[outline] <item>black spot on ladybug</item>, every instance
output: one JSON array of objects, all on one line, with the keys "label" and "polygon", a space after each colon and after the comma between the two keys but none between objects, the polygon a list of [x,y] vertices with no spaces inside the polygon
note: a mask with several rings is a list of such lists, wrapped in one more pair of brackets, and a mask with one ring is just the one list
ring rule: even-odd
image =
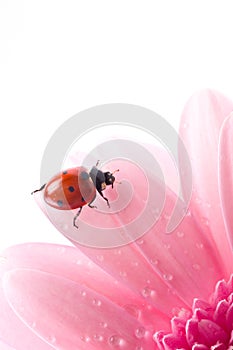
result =
[{"label": "black spot on ladybug", "polygon": [[59,207],[62,207],[63,206],[63,202],[60,200],[58,200],[57,203]]},{"label": "black spot on ladybug", "polygon": [[73,186],[69,186],[68,190],[71,192],[74,192],[75,190]]},{"label": "black spot on ladybug", "polygon": [[81,200],[83,202],[86,200],[82,197]]},{"label": "black spot on ladybug", "polygon": [[84,171],[80,173],[80,175],[81,179],[85,180],[89,179],[89,174],[86,172]]},{"label": "black spot on ladybug", "polygon": [[67,171],[63,171],[63,173],[64,175],[68,173]]}]

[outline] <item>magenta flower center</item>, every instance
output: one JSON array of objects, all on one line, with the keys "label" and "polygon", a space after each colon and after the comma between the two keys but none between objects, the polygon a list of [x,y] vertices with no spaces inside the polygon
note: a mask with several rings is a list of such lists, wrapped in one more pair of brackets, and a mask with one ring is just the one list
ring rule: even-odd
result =
[{"label": "magenta flower center", "polygon": [[217,283],[215,291],[211,297],[209,302],[203,301],[199,299],[194,299],[192,311],[181,310],[178,316],[174,317],[171,321],[171,333],[168,333],[161,331],[155,333],[154,339],[159,349],[164,350],[178,350],[176,349],[184,350],[188,349],[197,350],[205,350],[209,349],[214,350],[233,350],[233,274],[228,282],[222,280]]}]

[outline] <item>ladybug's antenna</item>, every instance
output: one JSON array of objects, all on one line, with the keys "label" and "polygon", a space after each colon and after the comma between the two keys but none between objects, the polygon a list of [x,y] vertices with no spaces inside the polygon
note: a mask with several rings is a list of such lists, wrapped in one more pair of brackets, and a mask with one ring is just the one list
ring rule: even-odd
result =
[{"label": "ladybug's antenna", "polygon": [[34,190],[32,193],[31,191],[31,195],[37,192],[41,191],[45,188],[46,184],[45,184],[43,185],[39,188],[40,189]]},{"label": "ladybug's antenna", "polygon": [[112,175],[120,170],[118,169],[114,171],[110,174]]}]

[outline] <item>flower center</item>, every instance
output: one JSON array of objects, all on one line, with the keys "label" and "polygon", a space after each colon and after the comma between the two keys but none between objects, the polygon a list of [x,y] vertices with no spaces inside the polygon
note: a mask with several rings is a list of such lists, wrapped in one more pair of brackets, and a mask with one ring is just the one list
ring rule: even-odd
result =
[{"label": "flower center", "polygon": [[199,299],[194,299],[193,303],[192,312],[188,312],[181,311],[178,316],[172,318],[171,323],[171,333],[159,331],[154,334],[154,339],[157,345],[160,350],[175,350],[179,349],[186,350],[209,350],[233,350],[233,274],[227,283],[223,279],[217,283],[215,290],[211,297],[209,302],[203,301]]}]

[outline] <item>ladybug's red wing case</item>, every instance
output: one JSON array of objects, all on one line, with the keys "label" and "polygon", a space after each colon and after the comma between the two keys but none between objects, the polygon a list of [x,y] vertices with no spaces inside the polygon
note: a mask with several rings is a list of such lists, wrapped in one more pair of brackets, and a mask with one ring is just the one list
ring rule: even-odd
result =
[{"label": "ladybug's red wing case", "polygon": [[44,197],[46,203],[54,208],[62,210],[66,210],[78,208],[84,206],[84,205],[93,201],[96,195],[96,190],[92,180],[91,179],[86,168],[82,167],[76,167],[62,172],[53,177],[48,183],[45,188]]}]

